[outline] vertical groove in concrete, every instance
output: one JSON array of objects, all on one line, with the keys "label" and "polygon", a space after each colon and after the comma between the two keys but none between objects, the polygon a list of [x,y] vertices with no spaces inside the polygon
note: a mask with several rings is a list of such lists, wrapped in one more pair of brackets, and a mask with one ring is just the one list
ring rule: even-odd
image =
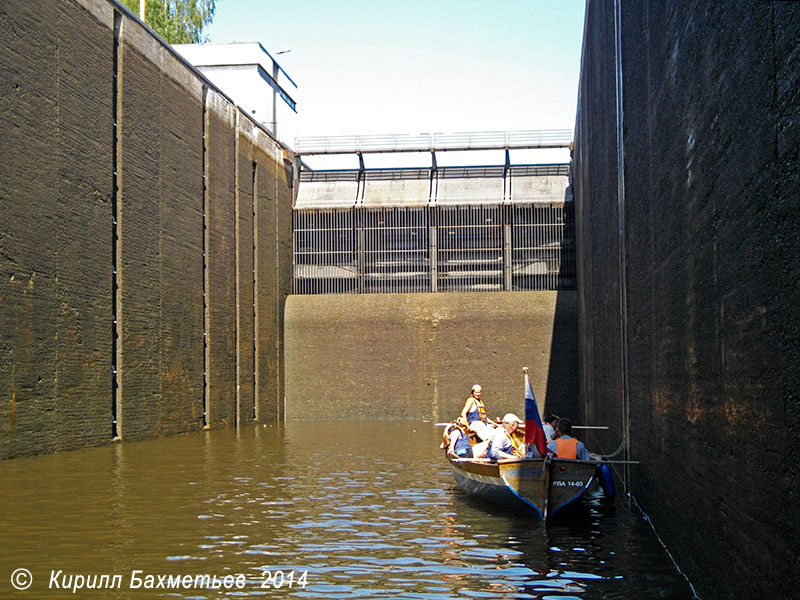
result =
[{"label": "vertical groove in concrete", "polygon": [[233,155],[234,205],[234,236],[235,270],[234,282],[235,288],[235,328],[234,339],[235,349],[234,353],[235,359],[235,426],[239,428],[241,416],[242,390],[242,377],[241,370],[242,362],[241,347],[242,325],[241,287],[242,279],[241,267],[242,263],[241,250],[241,238],[240,215],[241,205],[240,174],[239,169],[241,161],[240,152],[240,127],[241,113],[237,110],[235,114],[235,121]]},{"label": "vertical groove in concrete", "polygon": [[118,374],[119,366],[119,323],[118,319],[120,255],[119,221],[120,217],[119,204],[120,175],[121,171],[119,126],[120,122],[120,96],[119,92],[121,84],[119,73],[119,58],[122,15],[115,9],[114,14],[114,23],[112,101],[113,120],[112,125],[112,172],[113,176],[112,189],[112,266],[112,331],[111,335],[112,351],[111,395],[112,409],[112,438],[120,438],[121,429],[118,421],[120,414],[120,400]]},{"label": "vertical groove in concrete", "polygon": [[208,333],[209,324],[208,297],[209,282],[208,261],[209,234],[208,213],[208,173],[209,169],[208,146],[208,123],[209,119],[208,106],[208,87],[204,85],[202,104],[203,108],[202,123],[202,174],[203,184],[202,188],[203,200],[202,216],[203,220],[202,245],[203,307],[203,392],[202,398],[203,422],[203,428],[209,427],[208,384],[208,372],[209,356]]},{"label": "vertical groove in concrete", "polygon": [[252,159],[251,166],[251,182],[250,186],[253,194],[252,211],[252,275],[251,273],[253,294],[252,303],[252,355],[253,359],[252,378],[253,395],[252,404],[252,419],[257,422],[259,418],[258,409],[257,394],[259,389],[257,351],[258,309],[258,296],[257,292],[258,286],[257,276],[258,266],[258,253],[257,249],[258,239],[258,221],[257,216],[258,210],[257,165],[256,161]]}]

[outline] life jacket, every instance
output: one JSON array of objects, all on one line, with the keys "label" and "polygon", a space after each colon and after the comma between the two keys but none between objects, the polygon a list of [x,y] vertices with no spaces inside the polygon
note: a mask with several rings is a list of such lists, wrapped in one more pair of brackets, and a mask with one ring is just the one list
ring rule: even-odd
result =
[{"label": "life jacket", "polygon": [[481,401],[475,398],[473,398],[477,407],[467,413],[467,419],[468,423],[472,423],[474,421],[479,420],[485,423],[487,422],[486,412],[485,407]]},{"label": "life jacket", "polygon": [[454,451],[457,456],[463,456],[467,450],[471,449],[470,441],[468,436],[462,432],[460,436],[456,441],[454,447]]},{"label": "life jacket", "polygon": [[557,458],[564,458],[575,459],[577,456],[577,446],[578,440],[575,438],[570,437],[570,438],[556,438],[557,452]]},{"label": "life jacket", "polygon": [[525,441],[524,432],[518,429],[510,437],[516,455],[522,458],[525,454]]}]

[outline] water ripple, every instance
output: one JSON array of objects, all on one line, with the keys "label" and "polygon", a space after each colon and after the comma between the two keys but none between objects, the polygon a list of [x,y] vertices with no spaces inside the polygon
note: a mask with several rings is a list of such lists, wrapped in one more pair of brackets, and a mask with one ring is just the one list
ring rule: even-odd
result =
[{"label": "water ripple", "polygon": [[[345,423],[294,423],[87,450],[77,464],[71,453],[1,464],[4,485],[0,487],[0,505],[25,509],[0,512],[0,530],[13,533],[7,544],[15,549],[14,564],[0,561],[10,572],[18,563],[52,565],[67,572],[125,572],[146,568],[148,573],[246,575],[244,590],[170,590],[169,597],[206,599],[243,597],[411,599],[522,598],[561,600],[655,597],[680,600],[692,595],[641,518],[621,499],[611,508],[597,501],[579,513],[547,525],[470,500],[455,485],[438,449],[442,433],[428,424],[387,422]],[[295,578],[279,588],[262,588],[267,573]],[[50,487],[30,486],[30,470]],[[62,515],[56,524],[47,522],[51,514]]]}]

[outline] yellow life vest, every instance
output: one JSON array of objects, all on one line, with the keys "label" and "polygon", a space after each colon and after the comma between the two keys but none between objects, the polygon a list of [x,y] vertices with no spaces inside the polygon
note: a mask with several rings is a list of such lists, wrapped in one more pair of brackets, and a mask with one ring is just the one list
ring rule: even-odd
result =
[{"label": "yellow life vest", "polygon": [[514,454],[519,457],[524,457],[526,448],[525,441],[524,433],[518,429],[510,437],[514,450]]}]

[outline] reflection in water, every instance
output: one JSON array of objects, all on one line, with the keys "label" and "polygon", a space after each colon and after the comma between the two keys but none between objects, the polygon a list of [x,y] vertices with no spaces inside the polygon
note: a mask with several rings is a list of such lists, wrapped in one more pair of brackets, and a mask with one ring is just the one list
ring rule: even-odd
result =
[{"label": "reflection in water", "polygon": [[[312,598],[560,598],[692,598],[689,586],[675,571],[641,515],[621,500],[609,508],[596,497],[587,507],[548,524],[502,512],[466,497],[457,487],[438,447],[441,433],[428,423],[388,422],[295,422],[102,447],[0,463],[0,529],[5,537],[0,562],[0,597],[77,597],[69,590],[46,589],[51,570],[72,574],[122,574],[122,590],[83,590],[77,596],[210,598],[246,596]],[[245,575],[244,589],[128,589],[131,571],[157,575]],[[15,592],[9,582],[10,573],[20,566],[31,570],[35,582],[28,592]],[[281,570],[281,589],[262,589],[265,571]],[[286,578],[295,571],[291,589]]]}]

